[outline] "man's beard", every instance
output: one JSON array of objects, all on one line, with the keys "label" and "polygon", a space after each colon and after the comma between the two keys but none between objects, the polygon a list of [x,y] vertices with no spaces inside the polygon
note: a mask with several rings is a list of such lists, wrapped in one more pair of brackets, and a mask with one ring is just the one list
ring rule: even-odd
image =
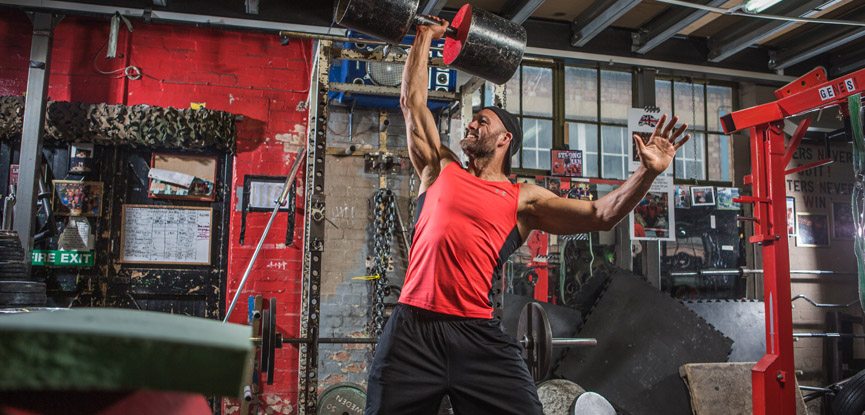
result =
[{"label": "man's beard", "polygon": [[480,137],[472,138],[465,137],[460,142],[460,146],[463,152],[472,159],[478,159],[489,158],[495,153],[495,146],[485,143]]}]

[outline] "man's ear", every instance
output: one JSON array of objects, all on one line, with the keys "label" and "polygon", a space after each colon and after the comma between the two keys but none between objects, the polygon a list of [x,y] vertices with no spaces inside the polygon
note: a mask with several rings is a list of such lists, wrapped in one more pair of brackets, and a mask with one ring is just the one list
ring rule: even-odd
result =
[{"label": "man's ear", "polygon": [[513,134],[511,132],[507,131],[506,131],[502,137],[503,137],[500,142],[499,145],[506,147],[510,147],[509,146],[513,138]]}]

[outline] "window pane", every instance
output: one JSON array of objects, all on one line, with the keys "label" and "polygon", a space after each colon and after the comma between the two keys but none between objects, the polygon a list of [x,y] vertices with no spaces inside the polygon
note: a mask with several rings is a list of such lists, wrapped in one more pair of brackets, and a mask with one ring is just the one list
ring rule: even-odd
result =
[{"label": "window pane", "polygon": [[703,85],[699,84],[684,83],[674,82],[675,115],[679,117],[679,123],[688,123],[690,131],[697,130],[705,130],[704,95]]},{"label": "window pane", "polygon": [[527,115],[548,117],[552,117],[553,106],[552,93],[552,68],[547,68],[523,66],[523,115]]},{"label": "window pane", "polygon": [[707,85],[707,103],[708,131],[722,131],[720,123],[720,118],[724,115],[732,111],[732,88],[721,86]]},{"label": "window pane", "polygon": [[520,114],[520,76],[521,72],[517,71],[513,77],[505,84],[505,104],[504,108],[514,114]]},{"label": "window pane", "polygon": [[731,168],[730,154],[731,152],[731,142],[729,136],[713,134],[709,134],[707,143],[708,147],[709,180],[727,181],[731,180],[730,172]]},{"label": "window pane", "polygon": [[525,118],[523,121],[524,142],[522,148],[523,152],[522,157],[522,167],[529,169],[539,169],[548,170],[550,167],[550,151],[552,140],[552,120],[532,119]]},{"label": "window pane", "polygon": [[671,81],[660,80],[656,80],[655,83],[656,105],[664,112],[669,113],[673,111],[672,104],[672,89]]},{"label": "window pane", "polygon": [[627,151],[625,145],[625,138],[627,129],[625,127],[607,126],[602,126],[601,132],[602,142],[602,177],[622,179],[624,178],[626,168],[624,164],[627,159]]},{"label": "window pane", "polygon": [[676,168],[675,177],[681,179],[705,179],[705,155],[703,150],[706,138],[704,134],[692,132],[692,137],[678,152],[676,158]]},{"label": "window pane", "polygon": [[573,67],[565,67],[565,104],[566,118],[575,120],[596,121],[598,116],[597,99],[597,73],[596,69]]},{"label": "window pane", "polygon": [[627,123],[627,114],[632,105],[632,93],[631,74],[627,72],[607,71],[601,71],[601,119],[605,122]]},{"label": "window pane", "polygon": [[588,177],[598,177],[598,167],[597,138],[598,132],[597,125],[593,124],[577,123],[568,123],[568,149],[583,150],[583,176]]},{"label": "window pane", "polygon": [[603,158],[603,167],[604,173],[602,177],[612,179],[624,179],[624,168],[622,164],[622,158],[618,156],[606,156],[606,154]]}]

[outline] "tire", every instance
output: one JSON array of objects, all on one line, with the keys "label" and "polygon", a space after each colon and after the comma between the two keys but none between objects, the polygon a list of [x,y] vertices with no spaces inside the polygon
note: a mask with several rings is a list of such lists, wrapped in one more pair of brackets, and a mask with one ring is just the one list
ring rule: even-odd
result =
[{"label": "tire", "polygon": [[846,382],[840,386],[840,390],[832,400],[833,415],[861,415],[865,410],[865,370],[857,373]]}]

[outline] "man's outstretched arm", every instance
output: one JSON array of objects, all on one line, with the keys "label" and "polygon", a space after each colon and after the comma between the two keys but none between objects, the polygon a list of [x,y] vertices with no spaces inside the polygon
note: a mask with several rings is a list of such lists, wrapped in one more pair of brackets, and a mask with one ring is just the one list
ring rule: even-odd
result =
[{"label": "man's outstretched arm", "polygon": [[595,201],[584,201],[562,198],[539,186],[525,185],[520,190],[526,194],[521,195],[521,221],[530,229],[537,229],[556,234],[570,234],[603,230],[609,230],[636,207],[637,203],[645,196],[657,176],[667,169],[675,156],[676,151],[691,137],[687,134],[680,141],[675,140],[688,128],[686,123],[674,131],[674,125],[679,120],[676,116],[665,126],[666,114],[660,119],[655,131],[646,144],[638,135],[633,136],[639,152],[641,165],[621,186]]},{"label": "man's outstretched arm", "polygon": [[415,39],[408,56],[404,67],[400,103],[406,125],[409,155],[411,161],[422,182],[428,186],[437,175],[440,168],[441,150],[441,142],[435,120],[427,106],[429,78],[428,67],[429,53],[431,42],[443,36],[447,23],[442,21],[442,24],[433,26],[419,25]]}]

